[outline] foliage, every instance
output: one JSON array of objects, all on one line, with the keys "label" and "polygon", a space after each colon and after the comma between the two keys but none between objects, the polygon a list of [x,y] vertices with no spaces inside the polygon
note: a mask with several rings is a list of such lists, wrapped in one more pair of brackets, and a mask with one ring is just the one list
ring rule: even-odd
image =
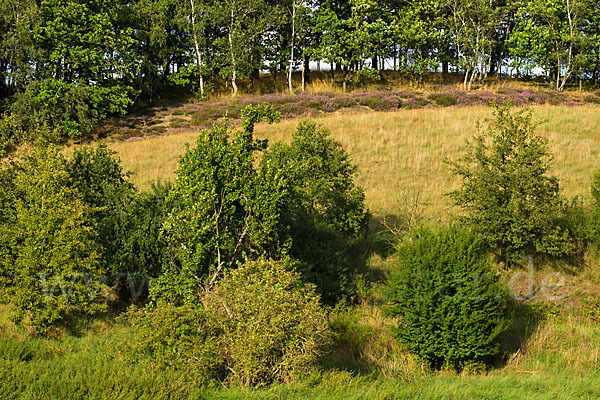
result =
[{"label": "foliage", "polygon": [[10,252],[15,264],[2,266],[11,281],[11,293],[10,300],[15,312],[15,320],[24,322],[38,332],[44,332],[48,326],[62,319],[70,312],[79,311],[90,313],[102,309],[104,305],[93,302],[101,287],[99,276],[102,272],[98,262],[100,250],[95,241],[95,226],[88,206],[79,192],[69,186],[69,176],[65,168],[64,160],[53,147],[37,149],[20,163],[13,178],[14,201],[12,215],[2,227],[3,236],[10,238]]},{"label": "foliage", "polygon": [[535,134],[530,111],[520,111],[512,115],[508,107],[496,107],[495,121],[487,131],[481,133],[468,148],[467,156],[459,162],[450,163],[454,174],[462,178],[462,187],[452,194],[457,204],[469,212],[465,220],[490,248],[500,250],[500,256],[508,263],[513,262],[518,254],[535,252],[557,257],[574,255],[577,249],[575,237],[571,229],[560,222],[565,214],[565,203],[560,195],[558,178],[546,176],[551,159],[545,139]]},{"label": "foliage", "polygon": [[437,232],[423,229],[415,233],[398,248],[398,262],[388,281],[388,299],[391,303],[390,315],[401,318],[396,332],[397,338],[411,350],[437,367],[448,366],[459,368],[472,361],[488,361],[498,353],[498,337],[509,325],[502,291],[486,257],[485,248],[472,233],[454,227]]},{"label": "foliage", "polygon": [[131,362],[140,362],[147,363],[157,370],[162,370],[167,367],[184,371],[196,380],[203,383],[207,381],[217,379],[222,376],[225,370],[220,332],[202,307],[186,306],[177,307],[169,304],[160,304],[141,308],[131,307],[123,317],[133,328],[133,334],[124,344],[123,354]]},{"label": "foliage", "polygon": [[94,149],[85,147],[77,148],[66,165],[71,180],[70,184],[82,194],[84,199],[95,211],[93,215],[97,225],[97,241],[103,250],[100,262],[104,270],[111,272],[115,280],[121,279],[123,274],[129,274],[128,279],[145,279],[157,276],[162,270],[163,254],[166,248],[161,232],[169,210],[166,200],[170,187],[166,185],[156,184],[149,193],[137,193],[120,164],[115,152],[108,149],[104,143]]},{"label": "foliage", "polygon": [[154,296],[178,303],[196,304],[201,286],[212,286],[223,269],[233,267],[243,256],[252,257],[263,254],[272,247],[275,225],[278,221],[281,192],[280,179],[266,180],[259,176],[253,165],[256,152],[265,148],[265,142],[255,141],[252,136],[254,125],[264,118],[271,122],[280,118],[269,106],[249,106],[243,110],[243,129],[231,133],[227,127],[227,122],[214,126],[211,131],[202,131],[193,149],[188,149],[181,158],[176,180],[169,194],[169,201],[173,203],[173,209],[165,223],[164,230],[170,249],[170,259],[166,260],[165,274],[153,282]]},{"label": "foliage", "polygon": [[231,380],[244,386],[264,385],[276,381],[289,382],[295,380],[311,371],[329,338],[327,317],[312,286],[302,284],[297,275],[289,271],[294,268],[289,261],[259,261],[247,262],[239,268],[230,272],[205,299],[206,310],[222,332],[222,346]]},{"label": "foliage", "polygon": [[57,129],[63,136],[74,137],[90,133],[97,123],[111,115],[124,115],[127,108],[133,102],[129,99],[128,89],[118,86],[107,88],[67,82],[55,79],[48,79],[43,81],[35,81],[28,85],[24,92],[17,94],[11,106],[11,112],[17,122],[20,129],[27,131],[41,124],[53,129]]},{"label": "foliage", "polygon": [[366,232],[369,214],[364,203],[364,190],[354,183],[355,168],[340,143],[331,138],[329,132],[318,127],[314,122],[304,121],[299,124],[290,144],[277,144],[265,154],[261,166],[264,175],[273,177],[266,180],[273,180],[279,175],[283,175],[286,183],[286,189],[279,232],[282,236],[281,243],[291,242],[289,253],[292,257],[300,261],[300,271],[307,281],[314,283],[326,302],[334,303],[344,294],[349,294],[350,270],[349,251],[353,242]]}]

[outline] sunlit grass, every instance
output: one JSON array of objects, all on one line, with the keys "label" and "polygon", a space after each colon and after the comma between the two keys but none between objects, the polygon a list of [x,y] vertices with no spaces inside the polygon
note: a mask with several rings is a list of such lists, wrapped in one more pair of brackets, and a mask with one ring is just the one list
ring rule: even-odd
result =
[{"label": "sunlit grass", "polygon": [[[457,186],[458,182],[449,172],[445,159],[455,160],[464,154],[466,144],[477,132],[477,124],[491,117],[492,109],[488,107],[454,107],[390,112],[344,113],[327,114],[315,120],[324,127],[330,130],[333,136],[341,142],[358,168],[358,182],[365,188],[368,206],[378,215],[397,214],[400,200],[406,196],[418,196],[427,215],[434,220],[447,221],[457,210],[453,209],[452,202],[445,194]],[[551,171],[558,176],[567,196],[589,198],[589,186],[594,171],[600,167],[600,115],[598,107],[535,106],[533,110],[539,133],[548,138],[551,150],[555,156]],[[109,146],[118,152],[126,169],[133,172],[133,182],[146,189],[154,180],[173,180],[178,158],[184,151],[186,143],[194,143],[197,132],[189,131],[153,138],[128,142],[112,142]],[[288,120],[276,125],[259,124],[256,131],[257,137],[268,138],[271,142],[289,140],[299,120]]]}]

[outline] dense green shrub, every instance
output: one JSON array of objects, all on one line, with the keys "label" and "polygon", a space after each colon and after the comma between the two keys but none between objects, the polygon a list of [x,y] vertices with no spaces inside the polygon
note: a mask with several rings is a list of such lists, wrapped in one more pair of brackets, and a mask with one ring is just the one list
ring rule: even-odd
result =
[{"label": "dense green shrub", "polygon": [[462,179],[462,187],[452,194],[457,204],[469,212],[465,220],[482,239],[494,250],[498,249],[503,260],[510,264],[522,253],[540,253],[555,257],[575,255],[578,249],[575,232],[561,222],[565,216],[567,205],[560,195],[558,179],[547,175],[551,159],[546,139],[535,134],[530,111],[521,111],[513,115],[507,107],[496,107],[495,120],[489,129],[480,134],[469,147],[465,158],[457,163],[451,163],[454,173]]},{"label": "dense green shrub", "polygon": [[8,291],[12,285],[13,274],[12,269],[16,258],[15,249],[16,245],[14,236],[12,231],[16,221],[16,211],[15,206],[16,194],[14,186],[17,170],[15,163],[8,162],[0,165],[0,302],[10,303],[9,291]]},{"label": "dense green shrub", "polygon": [[503,291],[497,284],[498,277],[493,274],[482,243],[471,233],[457,228],[452,228],[438,232],[419,230],[399,247],[397,267],[393,270],[388,281],[388,298],[391,303],[390,314],[401,318],[396,333],[397,338],[412,351],[432,363],[433,367],[450,366],[460,368],[466,363],[474,361],[487,361],[499,352],[498,337],[508,326],[507,312],[503,296]]},{"label": "dense green shrub", "polygon": [[91,132],[97,123],[111,115],[124,115],[127,109],[133,102],[129,96],[130,88],[119,85],[104,87],[97,85],[89,85],[54,79],[35,80],[27,86],[24,91],[17,94],[11,106],[10,110],[22,130],[27,131],[39,125],[45,125],[51,129],[57,129],[61,135],[72,137]]},{"label": "dense green shrub", "polygon": [[141,308],[132,307],[124,316],[126,320],[133,327],[133,333],[124,344],[121,351],[130,362],[138,362],[147,363],[158,369],[169,367],[186,371],[190,376],[200,381],[206,381],[223,378],[226,371],[222,354],[222,335],[215,327],[214,322],[210,320],[202,307],[188,306],[177,307],[169,304],[162,304]]},{"label": "dense green shrub", "polygon": [[70,187],[69,175],[65,168],[65,161],[53,147],[37,149],[18,164],[12,183],[14,192],[12,217],[4,222],[1,233],[10,239],[10,252],[15,263],[11,265],[3,265],[4,274],[10,276],[10,301],[15,312],[15,320],[25,322],[38,332],[43,332],[47,327],[73,311],[92,312],[102,309],[105,305],[95,302],[94,298],[101,286],[99,276],[102,272],[98,262],[100,250],[95,238],[96,232],[90,208],[77,190]]},{"label": "dense green shrub", "polygon": [[102,250],[100,261],[102,268],[111,274],[110,284],[119,289],[119,295],[125,299],[133,295],[135,301],[139,295],[146,295],[146,279],[159,276],[161,272],[166,253],[166,244],[162,232],[163,226],[172,206],[166,201],[171,185],[155,184],[150,192],[138,193],[128,179],[127,174],[123,171],[115,152],[101,144],[95,149],[84,147],[76,149],[72,157],[66,164],[71,180],[71,185],[83,193],[84,200],[95,210],[93,214],[97,227],[97,241]]},{"label": "dense green shrub", "polygon": [[209,292],[204,294],[199,304],[178,306],[164,303],[140,309],[133,309],[127,313],[127,319],[133,326],[135,333],[124,349],[125,356],[132,361],[147,362],[158,368],[166,366],[189,371],[196,380],[226,380],[247,386],[259,386],[276,381],[289,382],[311,371],[322,351],[329,342],[329,331],[326,314],[319,304],[319,300],[312,286],[304,285],[293,272],[289,261],[260,261],[246,263],[237,269],[226,272],[226,276]]},{"label": "dense green shrub", "polygon": [[234,267],[244,254],[250,257],[260,256],[273,247],[277,253],[278,246],[272,244],[279,215],[281,192],[281,178],[270,180],[261,178],[254,166],[256,152],[265,148],[265,142],[254,140],[252,135],[255,124],[263,118],[274,122],[279,116],[268,106],[247,106],[243,112],[242,129],[231,133],[226,122],[214,126],[212,130],[201,132],[194,149],[189,149],[181,156],[176,178],[168,197],[174,206],[164,225],[164,232],[169,248],[169,258],[165,266],[165,274],[152,282],[152,294],[154,298],[177,303],[195,304],[198,300],[199,288],[203,286],[211,287],[224,269]]},{"label": "dense green shrub", "polygon": [[111,257],[111,270],[123,273],[132,273],[140,276],[155,277],[161,273],[166,249],[165,239],[162,233],[163,225],[171,210],[171,204],[167,202],[167,197],[170,190],[170,184],[153,184],[150,191],[136,194],[132,201],[126,205],[124,212],[120,213],[117,224],[118,230],[117,235],[119,242],[115,252]]},{"label": "dense green shrub", "polygon": [[320,128],[313,122],[303,120],[292,137],[292,142],[288,144],[278,143],[264,155],[261,165],[262,174],[272,181],[283,175],[285,188],[281,218],[278,230],[281,243],[289,243],[289,254],[300,262],[299,269],[304,279],[315,284],[324,301],[328,303],[334,303],[344,295],[349,294],[351,277],[349,257],[349,250],[354,242],[365,233],[369,217],[364,201],[364,192],[354,181],[356,169],[339,142],[332,139],[328,131]]},{"label": "dense green shrub", "polygon": [[261,385],[276,381],[290,382],[311,371],[323,349],[329,340],[329,331],[326,313],[319,304],[319,299],[312,286],[303,284],[297,276],[290,271],[294,267],[287,261],[259,261],[249,262],[230,272],[205,299],[207,311],[216,325],[222,332],[223,353],[231,380],[243,385]]},{"label": "dense green shrub", "polygon": [[433,100],[436,104],[440,106],[445,107],[453,106],[457,104],[457,96],[452,94],[444,93],[439,93],[437,94],[433,94],[429,96],[429,99]]}]

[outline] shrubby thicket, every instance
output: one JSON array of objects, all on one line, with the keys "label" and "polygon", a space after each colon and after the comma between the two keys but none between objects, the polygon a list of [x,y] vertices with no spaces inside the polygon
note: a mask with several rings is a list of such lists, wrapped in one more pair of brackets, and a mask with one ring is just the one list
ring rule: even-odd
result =
[{"label": "shrubby thicket", "polygon": [[539,254],[554,257],[573,257],[581,251],[582,231],[577,221],[578,205],[577,201],[570,204],[562,196],[557,178],[547,173],[553,156],[549,153],[547,140],[534,132],[535,127],[531,120],[531,112],[526,109],[512,114],[508,106],[497,106],[495,112],[495,118],[487,129],[482,131],[469,146],[465,158],[450,164],[455,175],[461,178],[462,187],[451,194],[456,201],[468,214],[463,219],[492,250],[497,251],[502,261],[509,265],[517,261],[523,254]]},{"label": "shrubby thicket", "polygon": [[[350,300],[356,289],[354,248],[365,239],[369,217],[364,192],[354,181],[356,170],[342,146],[314,122],[301,121],[289,142],[272,145],[254,138],[254,125],[261,121],[276,122],[280,116],[268,105],[250,105],[243,110],[241,127],[232,129],[226,121],[200,133],[194,147],[188,147],[180,159],[175,181],[141,193],[132,185],[116,154],[104,145],[78,148],[67,158],[51,145],[40,145],[17,158],[5,157],[0,166],[0,300],[11,305],[14,320],[41,334],[78,317],[105,311],[108,305],[126,306],[137,302],[122,318],[133,327],[122,354],[126,360],[185,370],[198,382],[228,381],[247,386],[293,381],[312,371],[331,339],[326,306]],[[600,176],[593,179],[591,211],[578,200],[569,203],[561,197],[557,179],[547,175],[550,157],[545,140],[534,134],[529,114],[498,107],[494,123],[475,140],[464,159],[451,165],[462,181],[462,187],[452,195],[467,213],[461,223],[439,231],[416,227],[397,245],[397,260],[387,280],[388,311],[397,321],[395,332],[399,341],[434,367],[466,368],[476,363],[486,363],[498,356],[500,336],[511,321],[504,291],[488,257],[497,251],[511,268],[520,255],[531,254],[567,259],[581,253],[587,242],[599,242]]]},{"label": "shrubby thicket", "polygon": [[259,260],[246,263],[234,270],[227,272],[225,277],[216,284],[212,292],[203,294],[200,305],[176,305],[158,302],[156,306],[130,310],[126,316],[135,329],[133,336],[126,344],[125,356],[135,361],[146,362],[157,368],[168,366],[186,370],[191,376],[202,381],[212,381],[225,380],[246,386],[260,386],[274,381],[289,382],[311,372],[329,341],[330,336],[326,313],[322,307],[312,285],[303,284],[297,274],[292,271],[291,260],[273,261]]},{"label": "shrubby thicket", "polygon": [[[363,191],[353,181],[355,170],[341,146],[315,123],[301,123],[290,144],[268,149],[266,141],[253,139],[254,125],[261,120],[276,121],[280,118],[268,105],[244,108],[241,129],[229,129],[227,122],[200,133],[196,145],[182,155],[175,183],[155,186],[146,193],[137,192],[115,154],[104,145],[77,148],[68,159],[54,147],[39,145],[30,155],[4,160],[0,173],[0,263],[0,281],[3,301],[10,303],[16,319],[41,334],[79,316],[105,311],[112,301],[120,304],[141,303],[142,308],[130,310],[126,318],[135,330],[124,355],[133,360],[177,368],[188,368],[199,381],[226,380],[252,386],[278,381],[291,381],[311,371],[329,340],[327,316],[322,304],[338,302],[352,293],[353,271],[348,265],[350,247],[366,230],[368,218]],[[148,294],[151,301],[142,306]]]},{"label": "shrubby thicket", "polygon": [[455,227],[439,231],[418,230],[397,249],[398,262],[388,281],[388,299],[391,303],[390,314],[401,319],[396,331],[397,338],[412,351],[427,360],[435,367],[449,366],[453,368],[462,368],[470,362],[487,362],[499,352],[499,336],[508,326],[509,318],[504,291],[498,283],[498,277],[493,270],[484,244],[470,231]]},{"label": "shrubby thicket", "polygon": [[[269,106],[248,106],[243,112],[242,129],[232,132],[227,128],[226,122],[200,134],[194,149],[188,149],[181,158],[176,180],[168,196],[173,208],[164,224],[164,234],[170,247],[164,273],[152,285],[152,298],[182,304],[195,304],[202,291],[209,290],[223,272],[246,260],[266,257],[277,259],[289,256],[299,261],[297,270],[305,281],[315,284],[324,301],[333,303],[350,293],[352,280],[347,255],[353,241],[365,232],[368,220],[363,190],[352,182],[355,171],[342,147],[314,123],[306,122],[300,124],[289,145],[277,145],[268,150],[265,142],[255,140],[252,135],[254,124],[264,118],[274,122],[278,117]],[[263,156],[257,166],[256,159],[261,152]]]}]

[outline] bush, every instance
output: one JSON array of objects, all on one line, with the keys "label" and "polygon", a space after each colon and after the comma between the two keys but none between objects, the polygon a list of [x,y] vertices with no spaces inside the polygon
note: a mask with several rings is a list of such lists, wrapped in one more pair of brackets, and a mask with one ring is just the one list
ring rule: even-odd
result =
[{"label": "bush", "polygon": [[135,196],[135,190],[132,184],[128,182],[127,176],[123,171],[115,151],[110,150],[104,143],[95,148],[83,147],[76,148],[72,157],[66,164],[66,169],[70,177],[69,185],[82,194],[85,201],[94,212],[92,214],[97,224],[97,234],[98,243],[104,251],[103,252],[101,261],[105,268],[114,272],[122,272],[122,267],[117,264],[114,259],[119,253],[122,239],[122,233],[120,222],[127,206]]},{"label": "bush", "polygon": [[204,294],[201,303],[194,305],[176,306],[160,302],[158,306],[139,309],[134,308],[127,313],[126,318],[134,328],[133,338],[125,344],[124,353],[129,360],[146,362],[157,368],[170,367],[187,371],[200,381],[217,380],[226,380],[246,386],[261,386],[276,381],[289,382],[311,371],[323,349],[329,342],[330,334],[326,315],[312,286],[304,285],[291,270],[293,266],[287,261],[261,261],[247,263],[229,273],[209,292]]},{"label": "bush", "polygon": [[103,272],[98,263],[100,249],[96,243],[95,228],[90,208],[76,189],[71,188],[64,160],[53,147],[36,150],[19,163],[13,181],[14,195],[11,216],[2,228],[2,235],[9,238],[9,252],[15,264],[3,265],[4,274],[9,276],[11,293],[10,300],[15,312],[14,319],[25,322],[38,332],[44,332],[46,328],[73,311],[91,313],[105,308],[104,304],[95,303],[93,299],[101,288],[99,277]]},{"label": "bush", "polygon": [[223,335],[222,344],[227,367],[231,374],[230,379],[240,384],[253,386],[267,384],[275,381],[290,382],[311,371],[329,338],[327,317],[312,286],[302,284],[296,275],[290,271],[294,267],[287,261],[261,261],[247,263],[229,274],[205,299],[207,311]]},{"label": "bush", "polygon": [[105,119],[111,115],[124,115],[127,109],[134,101],[129,97],[131,88],[118,85],[103,88],[99,85],[87,85],[67,82],[49,78],[49,79],[34,81],[27,86],[23,92],[17,94],[11,106],[11,113],[15,118],[23,131],[27,131],[39,125],[44,125],[59,132],[64,136],[72,137],[90,133],[98,122]]},{"label": "bush", "polygon": [[269,181],[273,181],[283,176],[285,187],[281,216],[278,228],[281,243],[289,243],[289,255],[299,261],[298,269],[304,280],[315,284],[324,302],[334,304],[343,297],[351,294],[351,276],[349,254],[352,244],[366,232],[369,216],[364,201],[364,191],[353,182],[356,169],[339,142],[332,139],[328,131],[320,128],[313,122],[304,121],[299,124],[290,144],[278,143],[264,155],[261,166],[262,174]]},{"label": "bush", "polygon": [[225,367],[222,355],[222,337],[202,307],[184,306],[178,307],[168,304],[160,304],[159,306],[140,308],[132,307],[123,317],[131,324],[134,333],[130,339],[124,343],[122,351],[129,361],[148,363],[157,370],[167,367],[185,371],[199,381],[209,381],[215,379],[223,379],[225,372]]},{"label": "bush", "polygon": [[429,99],[433,100],[436,104],[442,107],[448,107],[453,106],[457,104],[457,98],[455,95],[446,93],[441,93],[439,94],[433,94],[429,96]]},{"label": "bush", "polygon": [[412,351],[430,362],[435,367],[450,366],[461,369],[465,363],[487,361],[499,353],[498,337],[508,326],[507,308],[503,299],[503,290],[497,285],[497,276],[492,273],[490,264],[486,257],[485,248],[472,233],[456,228],[451,228],[444,231],[436,232],[425,230],[418,231],[398,249],[398,263],[388,281],[388,298],[392,305],[389,310],[392,316],[401,318],[395,336]]},{"label": "bush", "polygon": [[[169,210],[166,200],[170,185],[154,185],[149,193],[138,193],[128,179],[128,175],[123,171],[116,153],[102,144],[95,148],[81,147],[76,149],[72,157],[65,165],[70,177],[70,185],[77,189],[91,209],[95,210],[93,214],[96,224],[98,244],[102,250],[100,261],[103,270],[112,273],[116,283],[124,290],[125,280],[123,274],[127,274],[127,284],[135,283],[138,287],[141,280],[159,275],[162,270],[163,255],[166,247],[160,232]],[[130,293],[121,290],[119,294],[128,297]]]}]

